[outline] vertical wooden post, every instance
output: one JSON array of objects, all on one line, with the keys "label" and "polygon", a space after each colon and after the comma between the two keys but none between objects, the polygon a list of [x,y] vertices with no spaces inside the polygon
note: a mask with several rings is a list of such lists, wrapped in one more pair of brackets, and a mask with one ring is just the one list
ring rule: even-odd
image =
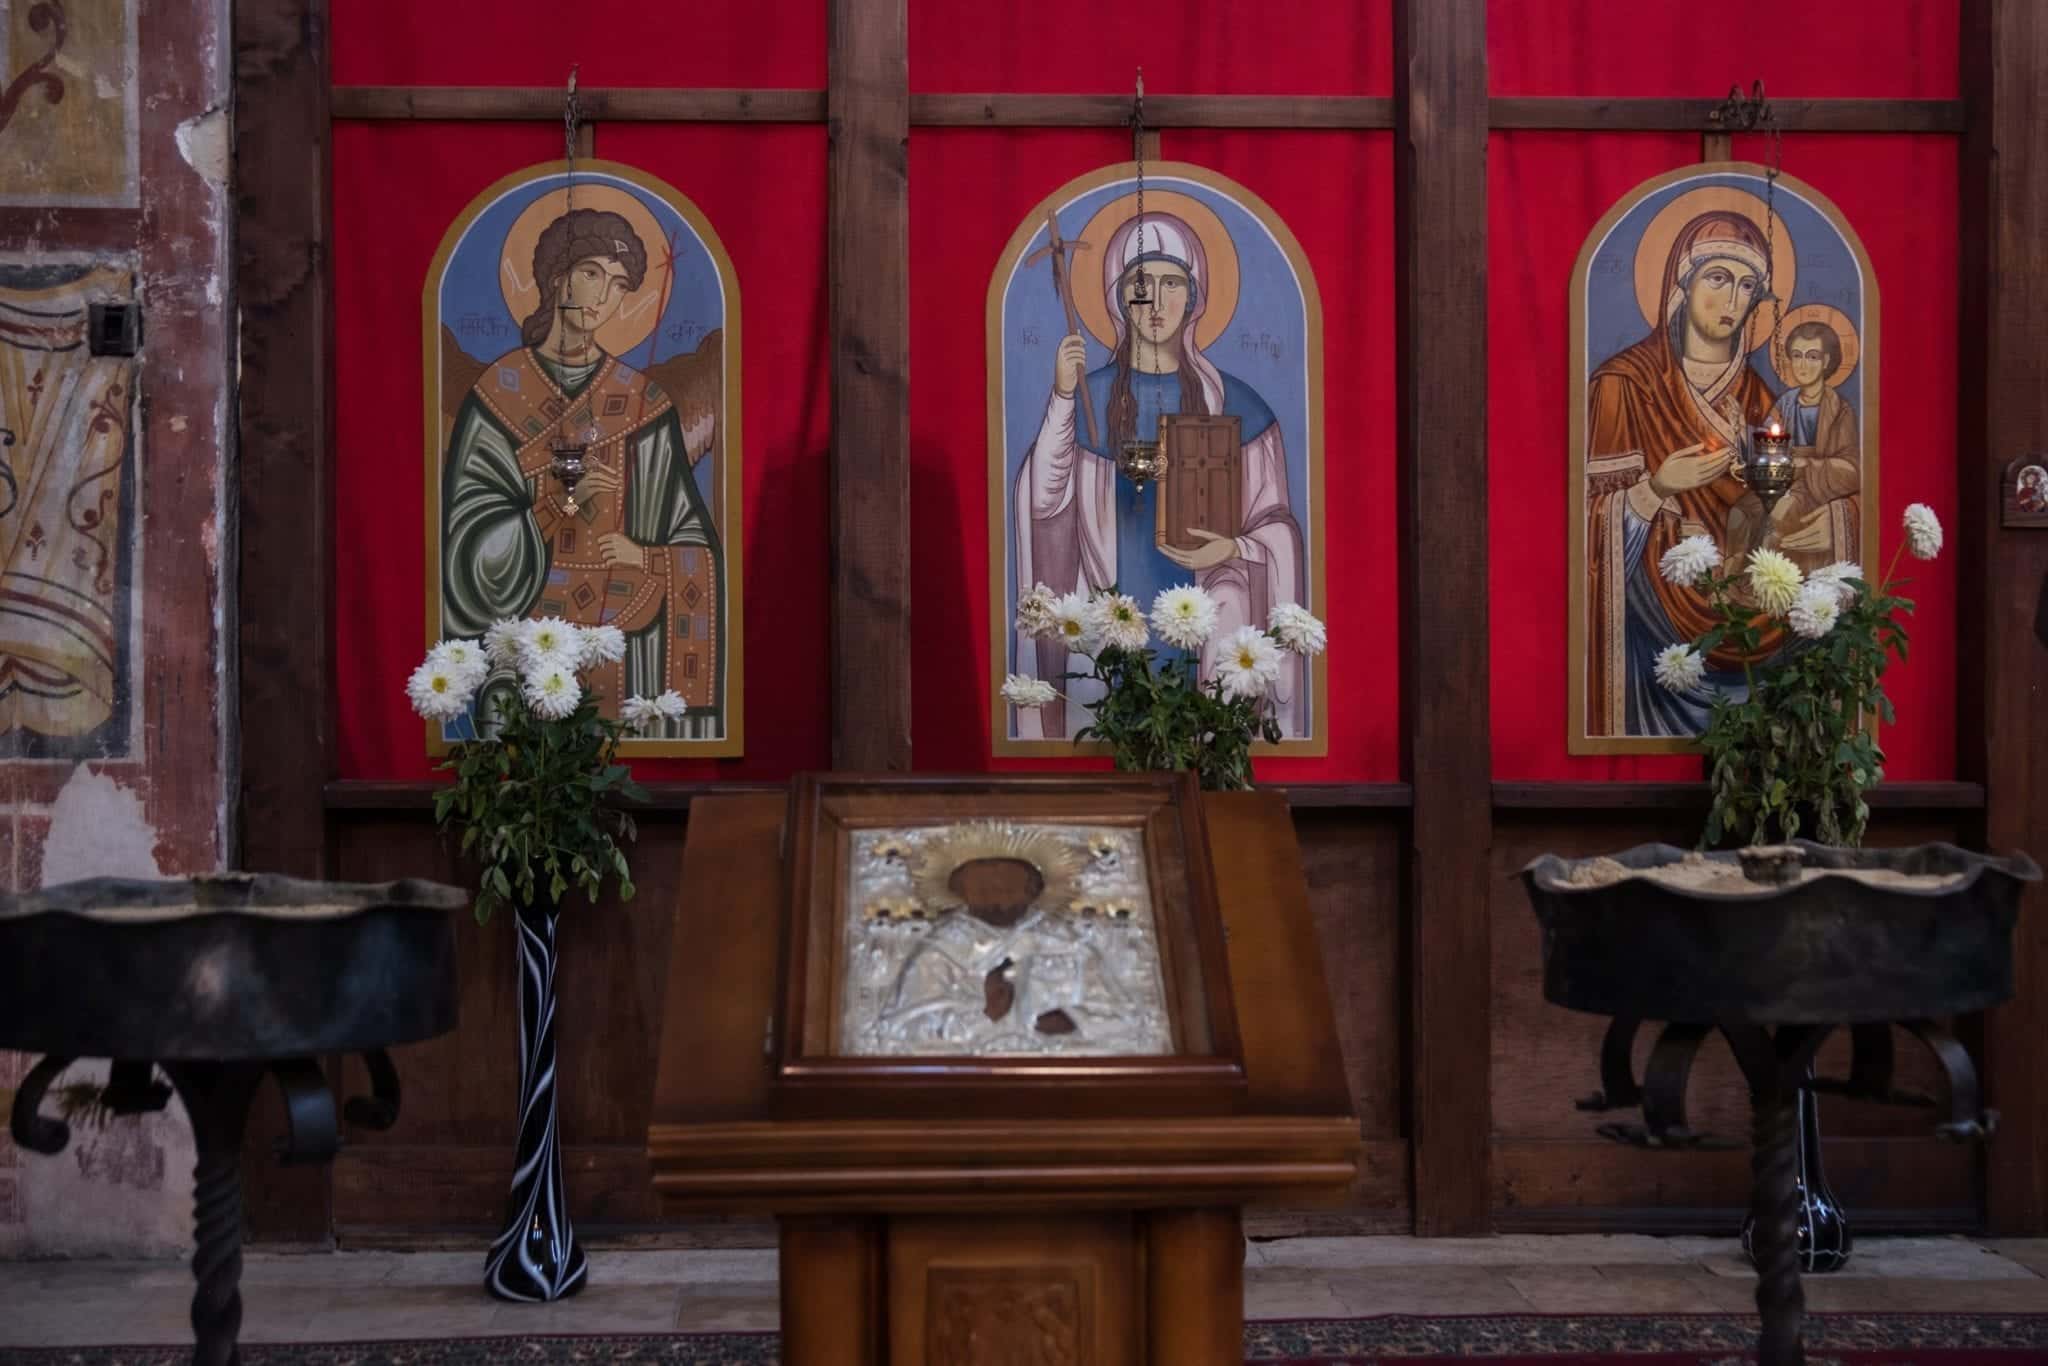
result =
[{"label": "vertical wooden post", "polygon": [[842,770],[906,771],[911,763],[909,646],[908,207],[907,175],[908,97],[906,0],[830,0],[828,76],[829,162],[829,306],[831,337],[831,567],[833,763]]},{"label": "vertical wooden post", "polygon": [[[1982,841],[1992,849],[2022,848],[2041,858],[2048,825],[2048,713],[2042,701],[2048,663],[2048,531],[2001,528],[2001,471],[2018,454],[2048,450],[2048,243],[2040,232],[2048,217],[2048,13],[2031,0],[1967,0],[1963,8],[1962,82],[1966,113],[1962,168],[1959,435],[1959,660],[1965,685],[1959,698],[1958,745],[1963,777],[1980,779],[1987,790]],[[1987,1103],[2001,1111],[2002,1124],[1987,1149],[1986,1223],[1994,1234],[2037,1234],[2048,1231],[2048,1078],[2042,1072],[2039,1041],[2048,1036],[2048,897],[2036,887],[2016,930],[2016,998],[1987,1017],[1985,1033]]]},{"label": "vertical wooden post", "polygon": [[1397,0],[1395,11],[1397,374],[1403,561],[1402,615],[1406,765],[1414,793],[1408,875],[1411,923],[1410,1110],[1415,1228],[1419,1235],[1477,1234],[1490,1223],[1490,983],[1488,871],[1491,834],[1490,783],[1486,413],[1471,393],[1486,373],[1486,154],[1488,115],[1485,0]]},{"label": "vertical wooden post", "polygon": [[885,1294],[881,1227],[877,1222],[856,1217],[785,1217],[780,1220],[781,1358],[793,1366],[885,1366],[883,1307]]},{"label": "vertical wooden post", "polygon": [[[329,143],[328,0],[234,0],[236,290],[241,317],[237,510],[230,520],[239,533],[240,848],[237,867],[316,878],[328,872],[322,787],[332,770],[330,399]],[[331,1233],[329,1168],[281,1168],[267,1139],[284,1131],[284,1113],[274,1100],[258,1099],[244,1151],[248,1222],[255,1235],[293,1241],[325,1241]]]}]

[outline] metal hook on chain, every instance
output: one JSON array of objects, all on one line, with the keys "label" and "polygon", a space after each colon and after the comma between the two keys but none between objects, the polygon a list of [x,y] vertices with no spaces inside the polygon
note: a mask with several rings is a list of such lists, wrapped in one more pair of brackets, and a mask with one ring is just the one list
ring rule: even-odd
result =
[{"label": "metal hook on chain", "polygon": [[[1137,185],[1138,256],[1144,254],[1145,211],[1144,204],[1145,179],[1144,174],[1144,88],[1142,66],[1137,69],[1133,110],[1131,118]],[[1134,281],[1130,302],[1139,305],[1150,303],[1150,292],[1141,267]]]}]

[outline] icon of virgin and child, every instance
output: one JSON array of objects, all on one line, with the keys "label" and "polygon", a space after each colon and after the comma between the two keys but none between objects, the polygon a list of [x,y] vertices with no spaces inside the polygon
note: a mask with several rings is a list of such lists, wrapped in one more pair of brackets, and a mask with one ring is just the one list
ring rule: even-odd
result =
[{"label": "icon of virgin and child", "polygon": [[[1016,585],[1045,584],[1060,594],[1115,587],[1148,610],[1159,591],[1197,583],[1218,603],[1218,622],[1207,653],[1241,624],[1263,627],[1274,605],[1311,600],[1311,451],[1301,447],[1319,380],[1310,329],[1320,327],[1312,278],[1243,205],[1204,185],[1149,190],[1142,218],[1127,179],[1118,181],[1068,243],[1075,324],[1062,314],[1043,249],[1027,258],[1020,251],[1048,240],[1021,232],[1012,249],[1013,274],[998,268],[991,308],[1002,308],[1004,355],[990,355],[1004,379],[1005,521]],[[1236,421],[1234,524],[1167,528],[1161,510],[1162,482],[1138,485],[1118,470],[1117,455],[1127,440],[1156,441],[1164,415],[1199,415]],[[1011,629],[999,667],[1050,680],[1087,666],[1058,641],[1041,641]],[[1270,698],[1284,738],[1306,738],[1313,724],[1312,673],[1291,655]],[[1087,724],[1085,693],[1074,693],[1078,706],[1009,709],[1009,741],[1063,741]],[[1075,225],[1087,216],[1091,201],[1075,198]],[[1018,345],[1041,331],[1055,345]],[[1229,369],[1215,358],[1227,345]],[[1047,319],[1036,331],[1025,316]]]},{"label": "icon of virgin and child", "polygon": [[[1673,694],[1654,681],[1653,660],[1667,645],[1695,640],[1719,621],[1702,592],[1665,581],[1657,569],[1666,550],[1692,535],[1712,536],[1730,566],[1762,547],[1785,553],[1806,572],[1836,561],[1862,559],[1863,487],[1875,450],[1843,385],[1856,370],[1862,345],[1854,319],[1831,302],[1788,305],[1800,280],[1793,231],[1808,235],[1808,293],[1841,299],[1862,319],[1874,318],[1875,289],[1847,227],[1780,181],[1770,209],[1759,195],[1721,182],[1671,196],[1634,238],[1603,223],[1580,267],[1586,314],[1583,449],[1585,611],[1584,712],[1573,740],[1684,740],[1704,730],[1715,697],[1744,695],[1744,665],[1769,658],[1788,646],[1783,627],[1770,627],[1754,652],[1726,644],[1708,654],[1706,678],[1692,691]],[[1795,482],[1768,514],[1736,469],[1756,430],[1774,422],[1790,437]],[[1621,302],[1650,326],[1609,354],[1598,355],[1602,303],[1611,337]],[[1627,255],[1633,252],[1636,299],[1626,300]],[[1823,262],[1838,278],[1821,280]]]},{"label": "icon of virgin and child", "polygon": [[[582,626],[613,625],[626,637],[625,657],[585,672],[603,715],[615,716],[624,697],[676,692],[687,710],[648,734],[656,742],[727,741],[728,588],[725,539],[697,467],[709,455],[723,465],[737,446],[721,440],[724,329],[676,326],[691,264],[712,268],[714,301],[722,252],[685,259],[686,224],[663,229],[647,199],[599,174],[564,192],[555,173],[552,191],[531,198],[522,212],[479,213],[429,286],[430,318],[439,284],[442,433],[438,485],[439,631],[444,636],[480,637],[498,618],[558,617]],[[572,488],[558,476],[556,451],[583,447],[582,475]],[[483,256],[489,284],[464,251]]]}]

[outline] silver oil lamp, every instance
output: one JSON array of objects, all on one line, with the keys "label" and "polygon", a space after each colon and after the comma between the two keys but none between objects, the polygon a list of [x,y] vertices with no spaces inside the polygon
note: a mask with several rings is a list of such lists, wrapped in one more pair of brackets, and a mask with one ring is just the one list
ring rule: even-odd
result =
[{"label": "silver oil lamp", "polygon": [[562,485],[564,492],[564,510],[572,515],[579,511],[575,491],[585,472],[585,460],[588,450],[588,442],[562,433],[550,443],[551,460],[550,471],[553,478]]},{"label": "silver oil lamp", "polygon": [[1790,439],[1779,417],[1774,414],[1766,426],[1754,430],[1746,458],[1734,467],[1733,473],[1761,502],[1766,526],[1773,507],[1789,490],[1796,476]]}]

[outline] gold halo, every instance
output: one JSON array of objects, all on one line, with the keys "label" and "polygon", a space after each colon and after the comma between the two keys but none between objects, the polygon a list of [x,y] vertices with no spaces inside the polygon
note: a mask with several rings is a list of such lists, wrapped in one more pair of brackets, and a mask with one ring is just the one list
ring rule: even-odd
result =
[{"label": "gold halo", "polygon": [[[1156,210],[1181,219],[1194,231],[1203,248],[1207,270],[1204,312],[1196,322],[1195,345],[1204,351],[1222,333],[1234,313],[1239,293],[1240,273],[1236,247],[1219,216],[1208,205],[1191,196],[1173,191],[1147,188],[1146,213]],[[1117,338],[1100,282],[1103,256],[1117,230],[1136,214],[1136,195],[1131,193],[1109,201],[1090,219],[1076,241],[1088,244],[1090,253],[1076,252],[1075,305],[1083,327],[1106,348],[1114,349]],[[1090,282],[1084,289],[1078,281],[1084,278]]]},{"label": "gold halo", "polygon": [[[668,237],[646,205],[637,197],[616,186],[579,179],[575,187],[575,208],[617,212],[635,229],[647,254],[647,269],[639,289],[629,294],[617,313],[597,330],[596,339],[602,350],[611,356],[624,356],[648,337],[658,321],[660,264],[667,250]],[[567,189],[555,189],[539,196],[521,212],[504,238],[498,272],[501,293],[516,325],[530,315],[541,302],[539,282],[528,278],[533,269],[534,249],[543,230],[569,209]]]},{"label": "gold halo", "polygon": [[[1855,369],[1860,357],[1860,340],[1853,325],[1845,314],[1833,306],[1820,303],[1809,303],[1788,311],[1777,333],[1779,339],[1788,337],[1795,328],[1807,322],[1819,321],[1828,324],[1835,333],[1841,348],[1841,362],[1826,382],[1830,388],[1839,387]],[[1771,362],[1775,373],[1782,383],[1790,385],[1789,368],[1782,341],[1774,339],[1771,350]]]},{"label": "gold halo", "polygon": [[[1663,324],[1661,290],[1667,257],[1681,229],[1697,215],[1716,210],[1736,213],[1750,221],[1763,236],[1766,217],[1764,203],[1751,192],[1727,185],[1708,185],[1684,192],[1658,211],[1647,226],[1638,245],[1634,262],[1635,292],[1643,318],[1653,330]],[[1796,252],[1782,215],[1774,218],[1769,239],[1772,247],[1773,293],[1782,300],[1793,297],[1797,268]],[[1761,305],[1751,313],[1745,332],[1745,355],[1767,341],[1773,315],[1769,306]]]},{"label": "gold halo", "polygon": [[981,860],[1016,860],[1032,865],[1044,883],[1032,905],[1055,909],[1066,908],[1077,892],[1081,859],[1065,840],[1050,830],[992,820],[963,823],[934,830],[919,852],[912,873],[912,888],[918,900],[936,914],[965,909],[967,902],[951,885],[952,876],[963,866]]}]

